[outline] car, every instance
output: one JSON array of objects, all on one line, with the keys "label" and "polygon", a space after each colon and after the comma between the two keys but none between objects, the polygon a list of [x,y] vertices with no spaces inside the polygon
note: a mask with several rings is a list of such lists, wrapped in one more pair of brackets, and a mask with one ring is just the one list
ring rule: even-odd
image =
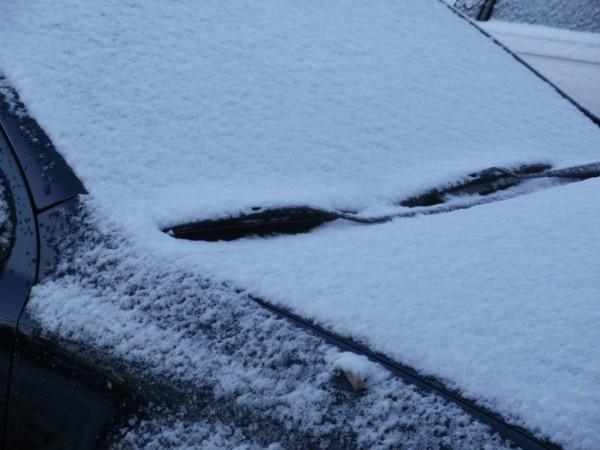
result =
[{"label": "car", "polygon": [[599,190],[599,126],[528,67],[441,1],[304,3],[115,1],[92,4],[61,0],[50,5],[40,1],[3,5],[6,22],[0,29],[0,197],[2,317],[2,433],[5,448],[551,448],[593,448],[598,438],[598,283],[599,217],[593,206]]}]

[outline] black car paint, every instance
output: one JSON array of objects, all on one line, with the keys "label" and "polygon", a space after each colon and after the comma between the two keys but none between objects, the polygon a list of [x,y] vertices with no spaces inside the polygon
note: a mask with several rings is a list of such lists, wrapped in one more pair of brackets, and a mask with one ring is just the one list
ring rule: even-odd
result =
[{"label": "black car paint", "polygon": [[0,266],[0,402],[1,420],[0,425],[2,433],[4,433],[12,349],[17,323],[30,290],[36,279],[37,265],[37,250],[38,246],[37,231],[35,224],[35,215],[29,197],[27,189],[16,162],[12,155],[11,150],[4,136],[0,135],[0,164],[6,174],[6,180],[11,196],[10,206],[15,220],[14,239],[10,255]]},{"label": "black car paint", "polygon": [[76,196],[85,192],[82,184],[54,148],[45,133],[33,119],[21,114],[0,93],[0,166],[6,176],[6,183],[10,193],[9,204],[15,222],[14,237],[10,255],[0,266],[0,435],[3,449],[44,449],[107,448],[111,440],[111,431],[136,403],[137,394],[107,368],[103,370],[83,355],[75,355],[57,343],[43,337],[35,323],[23,312],[31,287],[45,276],[57,259],[54,242],[64,231],[56,228],[56,218],[62,214],[72,214],[77,203]]},{"label": "black car paint", "polygon": [[[0,92],[0,165],[7,174],[12,196],[12,205],[16,218],[15,238],[11,254],[0,266],[0,436],[4,448],[16,449],[45,448],[109,448],[116,429],[134,411],[139,413],[141,405],[148,401],[139,394],[134,382],[117,375],[116,371],[88,355],[75,354],[59,344],[44,337],[35,323],[23,312],[30,290],[51,268],[57,257],[52,242],[66,231],[57,227],[55,217],[64,214],[74,214],[77,204],[76,196],[86,193],[84,186],[53,146],[49,138],[33,119],[14,110],[14,101],[9,103]],[[557,448],[551,443],[540,441],[525,430],[507,424],[503,418],[482,409],[435,381],[426,379],[414,371],[369,351],[363,347],[327,332],[260,299],[252,299],[264,307],[342,349],[360,353],[381,364],[407,382],[442,395],[523,448]],[[512,52],[479,28],[484,34],[556,89],[558,93],[572,103],[593,122],[600,126],[600,120],[583,108]]]}]

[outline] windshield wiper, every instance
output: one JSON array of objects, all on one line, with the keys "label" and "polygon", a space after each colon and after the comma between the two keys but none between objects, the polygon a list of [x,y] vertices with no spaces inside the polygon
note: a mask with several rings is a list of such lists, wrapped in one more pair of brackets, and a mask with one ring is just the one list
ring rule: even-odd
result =
[{"label": "windshield wiper", "polygon": [[522,181],[523,177],[530,176],[541,177],[550,169],[550,165],[540,164],[524,166],[514,171],[509,171],[502,168],[493,167],[482,171],[469,174],[467,179],[447,187],[435,188],[413,197],[404,200],[399,204],[406,207],[424,207],[437,205],[445,203],[448,196],[459,196],[473,194],[485,196],[504,189],[517,185]]},{"label": "windshield wiper", "polygon": [[467,179],[444,188],[435,188],[399,202],[402,210],[394,213],[381,215],[363,215],[353,212],[328,210],[304,206],[298,206],[270,209],[257,207],[252,208],[252,212],[224,219],[200,221],[171,227],[163,231],[176,238],[191,240],[215,241],[222,240],[229,241],[250,236],[266,236],[280,234],[294,234],[307,232],[318,226],[337,219],[341,219],[364,224],[375,224],[387,222],[397,218],[409,218],[417,215],[436,214],[470,207],[510,197],[510,195],[495,198],[492,194],[509,189],[529,180],[547,178],[555,178],[570,181],[577,181],[600,176],[600,162],[568,168],[551,170],[549,165],[538,164],[525,166],[513,171],[497,167],[470,174]]},{"label": "windshield wiper", "polygon": [[472,194],[478,194],[484,196],[515,186],[527,180],[546,178],[559,178],[573,181],[577,181],[600,176],[600,162],[561,169],[549,170],[550,166],[541,164],[525,166],[515,171],[510,171],[503,168],[493,167],[480,172],[469,174],[469,180],[447,188],[437,188],[415,197],[404,200],[400,204],[407,207],[430,206],[445,203],[447,196],[458,196]]},{"label": "windshield wiper", "polygon": [[214,241],[221,240],[229,241],[249,236],[264,236],[276,234],[294,234],[307,232],[316,227],[337,218],[334,214],[330,214],[325,211],[307,207],[294,207],[271,209],[265,209],[256,206],[251,213],[235,217],[217,220],[208,220],[176,226],[164,231],[177,238],[192,240]]}]

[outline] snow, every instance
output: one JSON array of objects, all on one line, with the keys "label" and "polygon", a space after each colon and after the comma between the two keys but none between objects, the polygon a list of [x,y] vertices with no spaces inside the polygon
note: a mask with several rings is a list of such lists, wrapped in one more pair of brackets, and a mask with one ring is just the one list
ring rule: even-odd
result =
[{"label": "snow", "polygon": [[474,20],[476,20],[486,0],[441,0],[454,8],[458,11]]},{"label": "snow", "polygon": [[[165,255],[160,259],[143,252],[125,238],[118,225],[108,223],[93,205],[84,204],[80,215],[55,219],[69,232],[58,244],[63,252],[63,259],[53,276],[34,288],[27,312],[42,322],[45,337],[65,339],[67,347],[89,355],[91,342],[95,351],[112,362],[109,367],[128,366],[142,389],[151,391],[157,380],[163,380],[150,417],[142,411],[141,418],[133,418],[116,448],[233,448],[238,447],[302,449],[309,443],[316,448],[396,448],[400,442],[408,447],[441,448],[452,445],[464,448],[509,448],[508,444],[461,410],[438,397],[405,384],[379,366],[342,352],[318,338],[265,310],[233,287],[211,280],[173,256]],[[367,391],[357,394],[344,387],[340,372],[341,366],[357,368],[357,362],[368,377]]]},{"label": "snow", "polygon": [[8,111],[18,116],[22,117],[26,115],[26,111],[24,111],[20,108],[16,99],[14,90],[6,79],[0,72],[0,95],[2,95],[6,104]]},{"label": "snow", "polygon": [[[323,356],[331,350],[251,306],[244,293],[252,293],[437,378],[516,423],[569,448],[592,448],[599,438],[598,290],[599,216],[595,209],[599,181],[588,181],[449,214],[399,220],[376,226],[363,226],[337,221],[305,235],[211,243],[176,241],[159,228],[247,211],[254,206],[310,205],[334,209],[385,210],[406,197],[489,167],[545,162],[561,167],[598,161],[600,130],[552,89],[439,1],[324,2],[194,1],[109,1],[92,3],[34,0],[3,5],[0,69],[92,194],[84,203],[94,218],[88,246],[74,250],[53,277],[34,289],[28,310],[49,333],[80,344],[90,344],[127,362],[194,387],[206,380],[219,386],[214,398],[226,408],[256,411],[265,421],[292,417],[305,433],[324,437],[330,424],[321,422],[324,413],[339,407],[327,383],[340,360]],[[376,382],[356,404],[356,419],[345,424],[364,449],[429,440],[433,447],[459,439],[463,415],[424,397],[387,375],[387,383]],[[287,341],[283,354],[300,352],[306,363],[277,374],[266,369]],[[469,418],[466,447],[499,442]],[[152,425],[168,434],[170,425],[190,430],[190,436],[210,436],[211,424],[192,424],[182,421]],[[268,343],[267,355],[254,371],[243,367],[259,344],[256,334]],[[147,442],[142,427],[131,438],[142,446]],[[443,437],[434,428],[450,420]],[[404,392],[403,400],[393,400],[391,392]],[[433,410],[432,423],[402,421],[425,420]],[[401,411],[407,402],[416,414]],[[239,335],[228,335],[230,322]]]},{"label": "snow", "polygon": [[[497,20],[491,20],[486,22],[478,22],[478,25],[487,31],[493,34],[505,34],[510,36],[536,39],[540,40],[534,44],[542,47],[543,51],[558,51],[560,56],[574,56],[584,59],[590,58],[595,61],[597,54],[597,48],[600,43],[600,33],[576,31],[566,29],[549,27],[549,26],[508,22]],[[579,47],[569,47],[568,44],[575,44]],[[577,55],[572,55],[573,51]]]},{"label": "snow", "polygon": [[334,366],[340,369],[352,386],[355,391],[361,391],[365,389],[374,382],[381,373],[377,368],[376,364],[372,363],[367,357],[349,352],[345,352],[340,355],[336,355],[336,358],[333,362]]},{"label": "snow", "polygon": [[148,220],[161,227],[245,210],[252,206],[307,204],[346,209],[393,203],[425,185],[487,167],[545,161],[563,165],[583,163],[595,159],[599,140],[596,128],[526,69],[514,64],[511,57],[438,2],[336,2],[325,6],[317,1],[295,6],[278,0],[267,7],[253,0],[232,3],[180,1],[176,7],[161,1],[85,3],[63,0],[57,5],[40,1],[8,5],[3,13],[7,19],[1,30],[0,68],[91,192],[111,208],[113,216],[139,224]]},{"label": "snow", "polygon": [[493,20],[481,24],[482,27],[564,91],[576,101],[598,117],[600,117],[600,51],[600,33],[583,32],[552,28],[546,26],[512,23]]},{"label": "snow", "polygon": [[306,235],[212,243],[192,243],[194,251],[181,252],[181,256],[234,285],[246,287],[251,293],[290,309],[341,335],[349,336],[397,360],[407,363],[424,373],[443,378],[445,382],[496,411],[567,446],[592,448],[598,438],[600,369],[598,287],[600,229],[597,216],[592,210],[600,183],[596,180],[559,187],[522,197],[447,214],[418,217],[370,227],[336,222]]},{"label": "snow", "polygon": [[9,247],[13,232],[10,217],[10,211],[7,196],[7,190],[4,185],[3,175],[0,171],[0,257],[4,256]]},{"label": "snow", "polygon": [[600,4],[595,0],[498,0],[494,6],[493,17],[501,21],[542,25],[565,29],[600,33]]}]

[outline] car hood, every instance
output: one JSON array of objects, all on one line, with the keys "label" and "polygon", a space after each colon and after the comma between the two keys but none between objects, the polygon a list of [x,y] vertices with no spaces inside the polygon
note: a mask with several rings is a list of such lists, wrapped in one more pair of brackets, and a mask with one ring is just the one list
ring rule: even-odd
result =
[{"label": "car hood", "polygon": [[[439,2],[337,2],[333,4],[242,1],[224,6],[221,2],[104,2],[100,5],[61,0],[59,5],[37,1],[4,6],[0,68],[91,193],[85,201],[101,217],[116,223],[134,249],[166,264],[181,264],[290,310],[322,326],[439,379],[513,421],[567,446],[583,447],[597,440],[599,361],[597,324],[598,214],[588,208],[597,196],[598,181],[588,181],[451,214],[402,219],[375,226],[362,226],[336,221],[308,234],[222,243],[194,243],[175,240],[159,230],[182,223],[237,214],[258,207],[310,206],[338,210],[367,211],[396,207],[399,200],[490,166],[518,167],[524,164],[545,163],[560,167],[597,161],[600,132],[585,116],[509,54]],[[32,298],[42,323],[72,314],[65,326],[76,327],[88,318],[55,302],[43,305],[43,288]]]}]

